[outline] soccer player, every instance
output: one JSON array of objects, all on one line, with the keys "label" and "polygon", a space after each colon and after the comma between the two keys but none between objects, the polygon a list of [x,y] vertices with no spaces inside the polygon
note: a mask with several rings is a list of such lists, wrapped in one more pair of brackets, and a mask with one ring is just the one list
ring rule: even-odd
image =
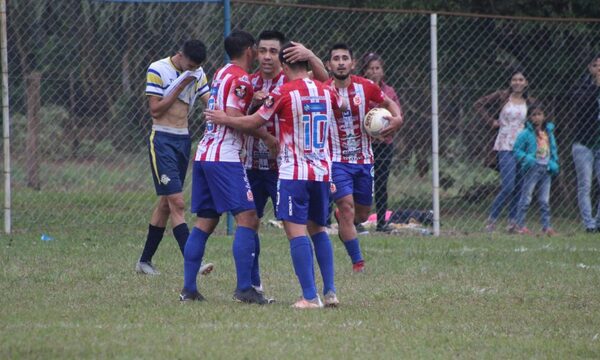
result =
[{"label": "soccer player", "polygon": [[331,47],[330,52],[329,68],[333,75],[328,84],[333,85],[338,93],[349,106],[345,111],[335,111],[335,125],[330,133],[332,152],[332,175],[334,183],[332,194],[337,206],[335,214],[339,224],[339,237],[343,242],[353,264],[353,272],[364,272],[364,263],[355,225],[367,221],[373,200],[373,155],[371,145],[371,138],[364,132],[362,127],[365,115],[371,102],[378,104],[391,112],[392,116],[388,118],[390,125],[381,133],[382,137],[390,136],[402,125],[402,117],[400,109],[397,104],[384,94],[378,85],[367,79],[351,74],[355,66],[352,50],[347,44],[337,43]]},{"label": "soccer player", "polygon": [[289,241],[293,266],[301,286],[303,295],[293,306],[297,308],[318,308],[323,307],[315,285],[312,247],[306,233],[310,234],[313,242],[324,285],[323,293],[326,306],[337,306],[339,302],[336,295],[334,280],[333,252],[330,240],[325,229],[329,199],[329,186],[331,167],[328,138],[329,125],[333,115],[333,108],[338,108],[340,104],[331,90],[320,82],[311,80],[308,73],[308,61],[290,62],[284,58],[285,49],[294,46],[291,42],[282,46],[279,56],[285,74],[289,81],[272,92],[258,111],[254,114],[243,117],[228,116],[221,111],[206,110],[207,118],[216,123],[242,129],[258,128],[274,117],[279,130],[279,167],[277,204],[276,211],[278,219],[283,221],[285,231]]},{"label": "soccer player", "polygon": [[[244,154],[242,158],[254,198],[258,217],[262,219],[267,201],[270,197],[274,208],[276,202],[278,170],[276,156],[269,151],[269,147],[260,139],[247,134],[244,138]],[[257,57],[260,69],[249,77],[254,91],[252,104],[250,112],[255,112],[262,104],[271,91],[288,81],[284,74],[279,59],[279,54],[282,45],[285,41],[285,35],[275,30],[267,30],[260,33],[258,38]],[[299,43],[292,43],[296,46],[288,47],[285,57],[297,61],[308,61],[313,70],[310,75],[314,74],[320,81],[326,81],[329,76],[321,60],[311,51]],[[256,241],[255,260],[252,275],[252,285],[261,293],[263,288],[258,270],[259,266],[258,262],[260,251],[260,239],[257,233]],[[278,136],[278,128],[272,120],[264,125],[269,133],[276,137]]]},{"label": "soccer player", "polygon": [[[183,254],[184,248],[189,232],[184,215],[184,201],[182,191],[190,155],[191,142],[188,130],[188,113],[196,98],[200,97],[205,104],[209,99],[209,89],[206,76],[200,65],[206,60],[206,47],[200,40],[189,40],[184,43],[182,48],[175,55],[152,63],[147,72],[146,92],[153,124],[148,144],[153,180],[159,200],[152,214],[145,245],[141,256],[135,267],[138,273],[153,275],[160,274],[153,264],[152,259],[162,239],[167,222],[170,217],[174,235]],[[212,271],[212,264],[207,264],[202,269],[203,274]]]},{"label": "soccer player", "polygon": [[[196,280],[208,237],[214,230],[222,213],[229,211],[234,215],[237,225],[232,248],[237,277],[237,285],[233,296],[236,301],[248,303],[267,304],[268,300],[251,285],[251,274],[255,257],[255,239],[257,235],[258,221],[252,194],[243,165],[240,160],[240,152],[242,148],[242,135],[239,131],[227,126],[213,123],[209,119],[202,139],[198,145],[193,168],[192,199],[191,210],[198,216],[186,244],[184,255],[184,286],[180,294],[180,301],[204,300],[203,296],[198,292]],[[224,41],[225,50],[232,61],[216,72],[213,79],[208,102],[208,109],[221,109],[231,116],[240,116],[246,113],[253,95],[247,72],[255,59],[255,40],[249,33],[242,31],[233,31]],[[272,147],[276,146],[277,140],[264,130],[254,132]]]}]

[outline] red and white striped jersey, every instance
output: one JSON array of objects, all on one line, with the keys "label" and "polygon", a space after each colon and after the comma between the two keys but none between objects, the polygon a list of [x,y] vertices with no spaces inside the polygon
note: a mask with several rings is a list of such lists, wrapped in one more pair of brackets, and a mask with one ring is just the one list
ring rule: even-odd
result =
[{"label": "red and white striped jersey", "polygon": [[[346,100],[350,107],[345,111],[335,111],[335,126],[331,129],[330,136],[332,159],[333,162],[337,162],[357,164],[369,164],[373,162],[373,157],[371,145],[371,138],[363,129],[364,118],[369,109],[369,105],[371,102],[379,104],[384,101],[384,94],[380,88],[372,81],[362,77],[351,75],[351,84],[346,88],[341,88],[337,89],[339,95]],[[334,83],[332,78],[327,83],[328,86]]]},{"label": "red and white striped jersey", "polygon": [[[245,70],[238,66],[230,63],[226,65],[217,71],[213,79],[211,86],[211,94],[207,105],[208,109],[218,109],[226,111],[227,108],[232,108],[240,110],[245,115],[252,100],[253,92],[249,77]],[[223,125],[217,125],[207,120],[206,127],[202,140],[199,142],[196,154],[195,161],[208,161],[239,162],[243,141],[243,136],[240,131]]]},{"label": "red and white striped jersey", "polygon": [[[256,138],[249,135],[244,135],[244,155],[242,159],[244,165],[247,169],[270,170],[277,170],[277,161],[275,156],[271,155],[268,148],[261,139]],[[282,71],[272,79],[265,79],[260,75],[260,71],[250,75],[250,79],[254,92],[263,91],[270,93],[276,88],[283,85],[287,80]],[[277,122],[271,119],[265,125],[269,133],[278,138],[279,130]]]},{"label": "red and white striped jersey", "polygon": [[278,157],[279,171],[279,179],[294,180],[310,180],[324,182],[330,181],[331,167],[331,162],[329,150],[328,134],[333,117],[333,111],[340,108],[339,100],[332,91],[320,82],[305,78],[291,81],[276,89],[271,93],[259,111],[260,116],[266,120],[272,119],[276,114],[279,127],[279,133],[280,149]]}]

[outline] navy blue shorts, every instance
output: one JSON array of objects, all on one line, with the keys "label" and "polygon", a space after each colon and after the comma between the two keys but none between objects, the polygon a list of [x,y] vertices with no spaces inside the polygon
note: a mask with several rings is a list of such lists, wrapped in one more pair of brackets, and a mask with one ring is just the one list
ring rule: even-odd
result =
[{"label": "navy blue shorts", "polygon": [[335,186],[335,190],[332,194],[335,201],[352,193],[355,203],[367,206],[371,206],[373,201],[373,164],[351,164],[336,162],[332,162],[332,175]]},{"label": "navy blue shorts", "polygon": [[235,215],[247,210],[254,210],[255,206],[252,193],[245,170],[241,162],[228,162],[194,161],[193,170],[191,211],[199,217],[208,218],[214,218],[218,217],[223,213],[229,211]]},{"label": "navy blue shorts", "polygon": [[189,135],[185,135],[173,134],[160,131],[152,130],[147,142],[151,167],[152,171],[156,194],[160,196],[169,195],[182,192],[189,161],[191,145],[191,140]]},{"label": "navy blue shorts", "polygon": [[329,215],[329,202],[330,186],[329,182],[321,182],[305,180],[288,180],[280,179],[278,183],[278,195],[276,207],[277,219],[299,224],[306,224],[309,219],[320,226],[326,226]]},{"label": "navy blue shorts", "polygon": [[271,198],[275,215],[275,206],[277,198],[277,192],[278,170],[269,170],[247,169],[246,171],[253,195],[258,217],[262,218],[264,214],[264,210],[269,197]]}]

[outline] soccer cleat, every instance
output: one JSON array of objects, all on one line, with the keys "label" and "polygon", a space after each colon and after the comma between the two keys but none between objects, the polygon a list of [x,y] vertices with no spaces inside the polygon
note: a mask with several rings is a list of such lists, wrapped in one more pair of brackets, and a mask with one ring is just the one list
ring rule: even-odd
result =
[{"label": "soccer cleat", "polygon": [[209,274],[213,271],[214,267],[214,264],[210,263],[205,263],[207,264],[202,264],[200,268],[199,267],[199,272],[201,275],[205,275],[205,276]]},{"label": "soccer cleat", "polygon": [[485,230],[487,233],[491,233],[495,231],[496,229],[496,223],[494,221],[488,220],[485,226]]},{"label": "soccer cleat", "polygon": [[180,293],[179,297],[180,301],[184,302],[191,301],[205,301],[205,299],[197,290],[195,291],[188,291],[187,289],[183,288]]},{"label": "soccer cleat", "polygon": [[338,300],[336,295],[335,292],[331,291],[329,291],[324,295],[324,299],[323,302],[325,307],[337,307],[339,304],[339,300]]},{"label": "soccer cleat", "polygon": [[308,300],[302,297],[297,302],[292,305],[293,308],[300,309],[315,309],[322,308],[323,304],[320,299],[318,295],[317,297],[311,300]]},{"label": "soccer cleat", "polygon": [[554,229],[550,228],[547,228],[542,230],[542,233],[550,237],[555,236],[559,235],[558,234]]},{"label": "soccer cleat", "polygon": [[592,228],[586,228],[586,233],[594,233],[599,232],[598,229],[599,228],[595,228],[596,227]]},{"label": "soccer cleat", "polygon": [[233,296],[233,300],[237,302],[256,304],[262,305],[271,303],[274,301],[271,299],[267,299],[252,286],[250,289],[243,291],[236,289]]},{"label": "soccer cleat", "polygon": [[154,275],[160,275],[160,273],[152,263],[153,262],[144,262],[138,261],[135,268],[136,272],[141,274]]},{"label": "soccer cleat", "polygon": [[253,288],[266,299],[268,304],[276,303],[274,298],[264,297],[265,292],[263,287],[261,283],[259,286],[252,285]]},{"label": "soccer cleat", "polygon": [[523,228],[519,228],[519,226],[513,223],[511,223],[507,226],[506,231],[510,234],[514,234],[516,233],[521,234],[520,231]]},{"label": "soccer cleat", "polygon": [[361,273],[365,272],[365,264],[364,260],[361,260],[353,264],[353,272],[356,273]]},{"label": "soccer cleat", "polygon": [[395,229],[389,224],[382,225],[384,226],[377,225],[376,230],[376,232],[381,232],[389,234],[390,233]]},{"label": "soccer cleat", "polygon": [[524,226],[524,227],[519,228],[517,227],[515,231],[517,234],[524,235],[532,235],[532,233],[528,228]]},{"label": "soccer cleat", "polygon": [[364,235],[369,234],[369,231],[361,224],[356,224],[355,227],[358,235]]}]

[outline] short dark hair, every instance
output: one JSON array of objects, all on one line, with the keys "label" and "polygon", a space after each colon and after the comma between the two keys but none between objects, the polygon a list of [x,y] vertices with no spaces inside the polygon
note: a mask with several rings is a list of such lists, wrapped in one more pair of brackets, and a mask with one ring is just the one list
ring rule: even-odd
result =
[{"label": "short dark hair", "polygon": [[527,106],[527,118],[529,118],[535,110],[540,110],[546,115],[547,115],[545,112],[543,103],[541,101],[537,100]]},{"label": "short dark hair", "polygon": [[308,61],[299,61],[291,63],[287,61],[284,57],[284,50],[292,47],[296,46],[290,42],[285,42],[287,43],[283,44],[279,53],[279,59],[281,63],[281,64],[285,64],[289,66],[290,68],[295,69],[303,69],[308,70],[309,66]]},{"label": "short dark hair", "polygon": [[235,59],[240,57],[247,48],[254,46],[256,42],[253,36],[249,33],[244,31],[238,30],[233,30],[225,39],[224,44],[225,50],[227,54],[231,59]]},{"label": "short dark hair", "polygon": [[349,45],[345,43],[335,43],[330,49],[329,54],[330,59],[331,57],[331,55],[334,50],[347,50],[349,53],[351,58],[353,58],[353,52]]},{"label": "short dark hair", "polygon": [[198,64],[202,63],[206,60],[207,54],[206,47],[202,41],[196,39],[185,41],[181,49],[182,54],[194,62]]},{"label": "short dark hair", "polygon": [[262,40],[277,40],[281,43],[279,44],[284,44],[286,39],[285,40],[285,36],[282,32],[275,30],[265,30],[260,33],[258,37],[258,43]]}]

